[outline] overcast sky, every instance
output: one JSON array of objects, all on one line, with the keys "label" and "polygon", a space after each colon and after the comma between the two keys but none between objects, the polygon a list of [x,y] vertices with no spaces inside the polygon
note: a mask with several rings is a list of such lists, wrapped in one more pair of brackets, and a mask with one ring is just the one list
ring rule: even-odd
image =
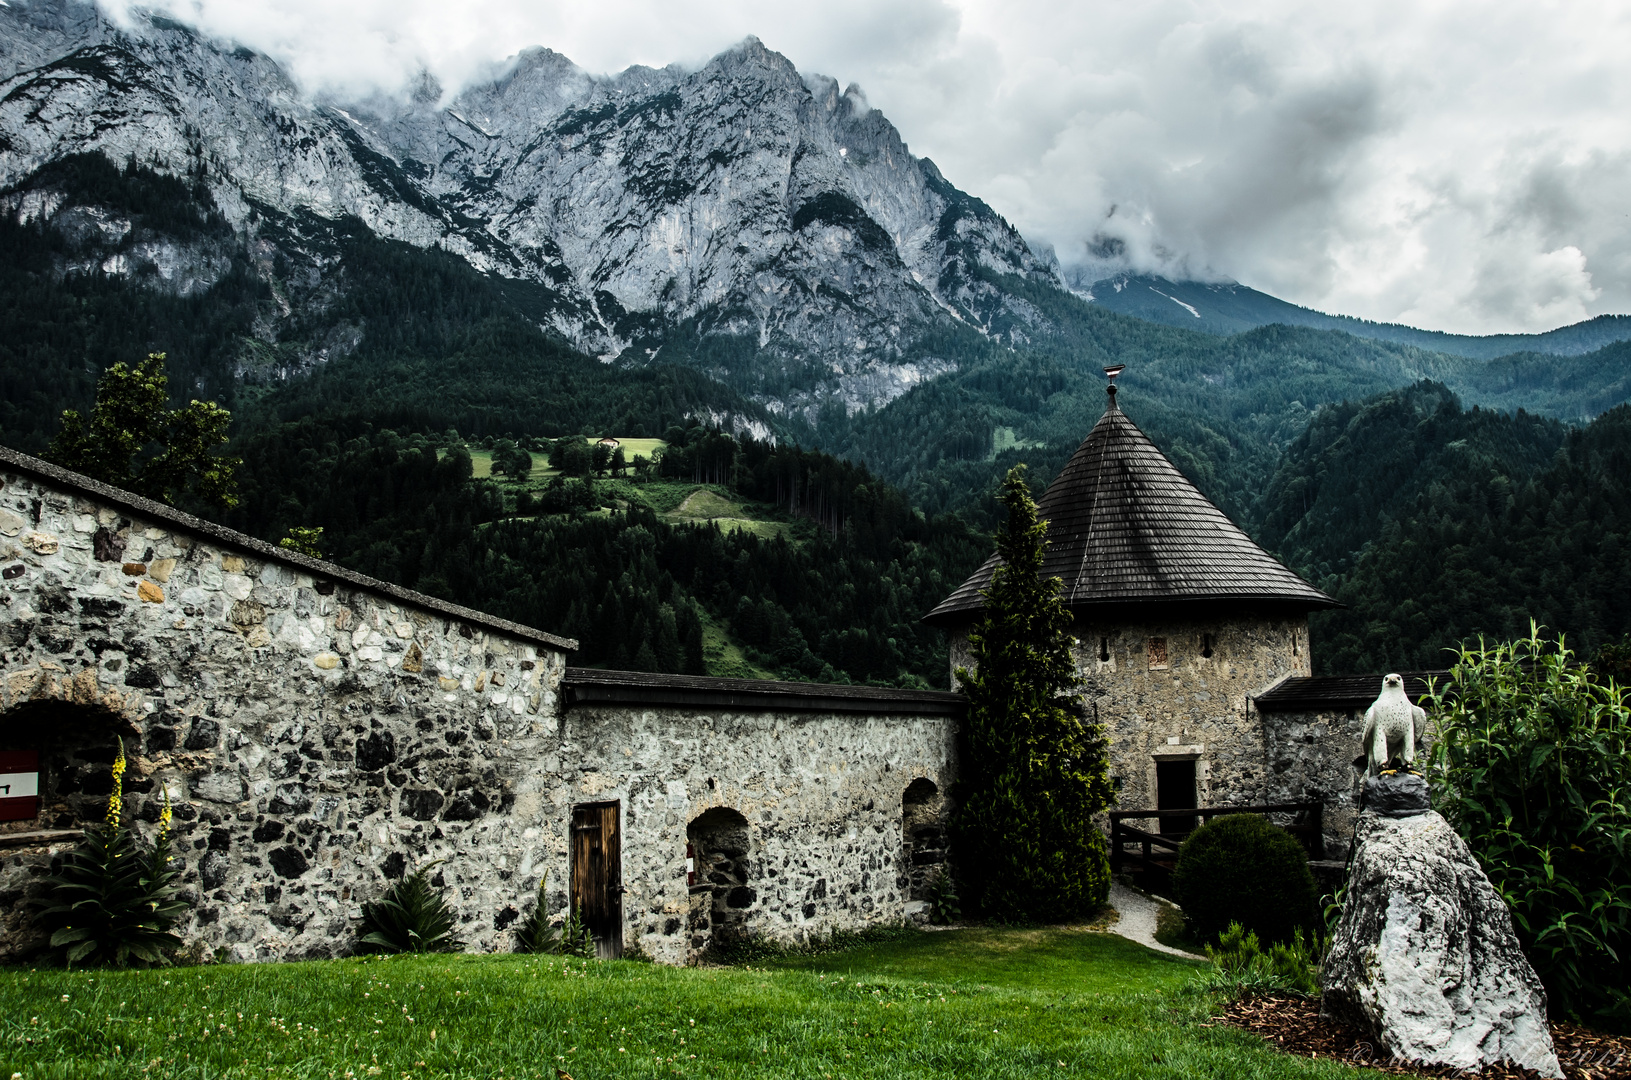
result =
[{"label": "overcast sky", "polygon": [[311,91],[348,94],[403,84],[410,73],[428,67],[450,92],[528,45],[547,45],[596,73],[637,64],[694,66],[752,33],[804,70],[855,83],[896,125],[915,154],[932,157],[955,184],[987,200],[1032,239],[1052,244],[1067,267],[1118,240],[1136,267],[1177,277],[1230,278],[1317,309],[1456,332],[1539,331],[1606,312],[1631,313],[1631,5],[1603,0],[1524,2],[1107,0],[832,0],[819,4],[754,4],[730,0],[458,0],[160,0],[180,18],[276,57]]}]

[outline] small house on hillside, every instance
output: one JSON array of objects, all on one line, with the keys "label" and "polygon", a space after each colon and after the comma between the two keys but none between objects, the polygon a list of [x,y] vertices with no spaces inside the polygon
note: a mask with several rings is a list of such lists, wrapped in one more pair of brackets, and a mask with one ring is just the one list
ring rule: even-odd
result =
[{"label": "small house on hillside", "polygon": [[617,449],[621,445],[619,440],[614,437],[605,437],[598,440],[594,445],[607,449],[608,451]]}]

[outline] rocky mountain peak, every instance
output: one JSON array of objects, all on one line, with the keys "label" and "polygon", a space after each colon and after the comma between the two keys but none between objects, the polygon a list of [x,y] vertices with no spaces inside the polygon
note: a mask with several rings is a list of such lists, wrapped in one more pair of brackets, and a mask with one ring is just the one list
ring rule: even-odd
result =
[{"label": "rocky mountain peak", "polygon": [[490,81],[467,86],[450,99],[427,73],[400,99],[313,101],[268,58],[154,17],[122,29],[70,0],[30,0],[0,10],[0,187],[17,194],[49,162],[88,152],[202,180],[223,217],[265,265],[294,262],[333,278],[318,249],[324,222],[353,217],[378,236],[453,252],[482,272],[537,283],[547,298],[541,323],[582,350],[621,366],[675,360],[704,367],[778,410],[803,411],[836,394],[850,406],[876,405],[953,365],[923,346],[933,330],[952,322],[1016,340],[1050,332],[1045,318],[1002,283],[1017,276],[1062,288],[1056,270],[985,204],[954,188],[931,163],[913,157],[897,129],[853,86],[799,72],[787,58],[750,37],[696,69],[634,67],[612,76],[593,76],[550,48],[527,48]]}]

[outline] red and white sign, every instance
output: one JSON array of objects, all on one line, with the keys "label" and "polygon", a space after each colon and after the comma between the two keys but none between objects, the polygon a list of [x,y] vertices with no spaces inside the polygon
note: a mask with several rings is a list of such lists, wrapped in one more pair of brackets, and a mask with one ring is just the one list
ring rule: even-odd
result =
[{"label": "red and white sign", "polygon": [[31,820],[38,816],[39,809],[38,786],[38,751],[0,751],[0,821]]}]

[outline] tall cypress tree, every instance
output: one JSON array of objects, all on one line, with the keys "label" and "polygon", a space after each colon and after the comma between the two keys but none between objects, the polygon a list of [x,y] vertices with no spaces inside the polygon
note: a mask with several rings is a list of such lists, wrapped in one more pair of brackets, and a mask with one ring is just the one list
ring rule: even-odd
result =
[{"label": "tall cypress tree", "polygon": [[995,537],[1002,563],[983,592],[984,612],[968,637],[973,667],[956,669],[968,702],[967,720],[960,728],[960,779],[952,825],[963,893],[985,917],[1003,920],[1058,921],[1088,913],[1106,902],[1110,882],[1106,838],[1091,818],[1113,802],[1104,731],[1087,717],[1071,652],[1070,613],[1059,596],[1060,580],[1040,574],[1047,532],[1024,478],[1024,464],[1008,472],[1001,494],[1008,518]]}]

